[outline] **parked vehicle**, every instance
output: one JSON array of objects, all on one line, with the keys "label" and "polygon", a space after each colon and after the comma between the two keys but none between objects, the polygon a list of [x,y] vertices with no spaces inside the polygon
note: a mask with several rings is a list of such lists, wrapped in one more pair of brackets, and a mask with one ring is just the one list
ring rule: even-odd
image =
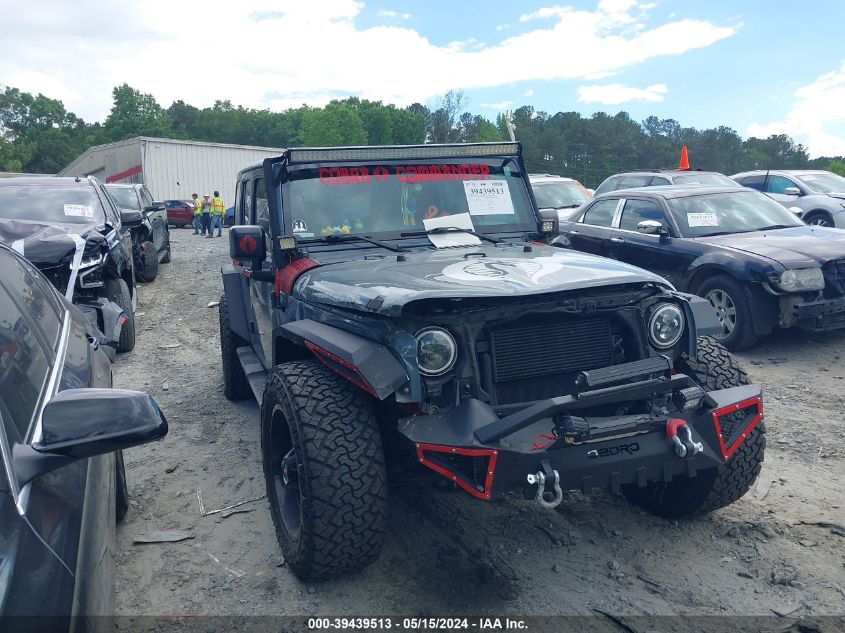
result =
[{"label": "parked vehicle", "polygon": [[563,220],[569,219],[580,206],[592,198],[592,193],[577,180],[556,175],[542,174],[529,174],[529,178],[536,202],[541,212],[550,211],[555,212],[558,219]]},{"label": "parked vehicle", "polygon": [[167,216],[168,223],[178,228],[191,227],[194,215],[194,206],[192,201],[182,200],[164,200]]},{"label": "parked vehicle", "polygon": [[731,177],[742,185],[765,193],[784,206],[797,212],[807,224],[826,227],[845,228],[845,178],[832,172],[819,170],[758,170],[735,174]]},{"label": "parked vehicle", "polygon": [[44,177],[0,179],[0,241],[9,245],[33,262],[67,299],[100,319],[97,326],[107,337],[116,330],[111,316],[102,323],[102,315],[113,315],[112,303],[118,307],[117,316],[122,321],[116,346],[119,353],[133,350],[135,343],[134,310],[136,295],[130,228],[143,223],[143,214],[138,211],[117,209],[97,178]]},{"label": "parked vehicle", "polygon": [[117,207],[135,210],[141,212],[143,219],[142,223],[130,228],[132,238],[134,265],[136,280],[142,282],[153,282],[157,277],[160,263],[169,263],[171,259],[171,250],[168,219],[165,204],[161,202],[153,202],[152,197],[147,188],[140,184],[107,184],[105,187]]},{"label": "parked vehicle", "polygon": [[229,400],[254,397],[261,403],[261,446],[267,492],[278,541],[291,569],[302,578],[321,578],[363,567],[378,557],[384,537],[387,494],[386,456],[403,476],[442,476],[478,500],[492,500],[511,492],[524,493],[547,509],[560,504],[564,489],[610,488],[661,516],[677,517],[717,509],[743,496],[759,472],[765,444],[760,392],[721,345],[703,335],[722,331],[710,304],[698,297],[677,293],[659,276],[623,263],[535,244],[541,224],[517,142],[467,145],[294,149],[239,173],[235,209],[238,224],[229,230],[231,264],[223,266],[224,293],[219,306],[224,393]]},{"label": "parked vehicle", "polygon": [[597,196],[573,221],[560,223],[560,235],[551,243],[615,259],[653,271],[673,283],[677,289],[703,296],[713,305],[723,327],[718,340],[734,351],[753,345],[758,337],[779,328],[797,327],[813,331],[845,328],[845,233],[829,228],[808,226],[792,213],[763,194],[749,189],[675,186],[632,189]]},{"label": "parked vehicle", "polygon": [[9,247],[0,244],[0,404],[0,631],[93,631],[102,628],[89,617],[114,615],[115,522],[126,514],[129,502],[122,450],[160,438],[167,433],[167,422],[153,399],[145,393],[112,389],[111,364],[86,316],[63,297],[36,268]]},{"label": "parked vehicle", "polygon": [[624,189],[652,186],[673,185],[732,186],[737,184],[727,176],[718,172],[682,169],[674,170],[645,170],[620,173],[609,177],[603,181],[595,191],[596,195]]}]

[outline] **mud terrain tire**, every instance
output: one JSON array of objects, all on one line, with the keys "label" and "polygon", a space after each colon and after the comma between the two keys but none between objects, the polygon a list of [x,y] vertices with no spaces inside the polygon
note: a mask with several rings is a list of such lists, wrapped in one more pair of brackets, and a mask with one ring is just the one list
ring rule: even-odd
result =
[{"label": "mud terrain tire", "polygon": [[126,320],[122,326],[117,349],[120,353],[132,351],[135,346],[135,319],[131,296],[128,285],[124,279],[106,278],[104,281],[104,293],[107,299],[117,304],[123,311],[126,315]]},{"label": "mud terrain tire", "polygon": [[140,282],[147,283],[154,281],[157,278],[159,266],[158,254],[152,241],[146,241],[141,244],[140,248],[141,252],[136,263],[135,268],[136,280]]},{"label": "mud terrain tire", "polygon": [[385,530],[387,488],[385,462],[379,428],[369,399],[359,390],[315,361],[295,361],[279,365],[273,370],[264,393],[261,411],[261,444],[266,487],[277,538],[285,558],[296,575],[302,580],[318,580],[361,569],[376,560],[383,546]]},{"label": "mud terrain tire", "polygon": [[[623,487],[623,494],[632,502],[643,507],[653,514],[668,518],[677,518],[714,511],[735,502],[749,490],[761,470],[766,444],[764,423],[760,422],[739,447],[726,464],[717,468],[699,472],[697,476],[690,478],[677,478],[670,482],[651,482],[643,488]],[[685,357],[676,363],[677,368],[691,377],[706,391],[710,391],[749,384],[749,379],[732,354],[714,339],[702,336],[698,341],[698,354],[696,358]]]},{"label": "mud terrain tire", "polygon": [[231,330],[226,294],[222,294],[219,305],[219,321],[222,358],[222,368],[224,380],[224,396],[231,401],[243,400],[252,397],[253,393],[250,386],[237,353],[238,347],[247,346],[248,342]]}]

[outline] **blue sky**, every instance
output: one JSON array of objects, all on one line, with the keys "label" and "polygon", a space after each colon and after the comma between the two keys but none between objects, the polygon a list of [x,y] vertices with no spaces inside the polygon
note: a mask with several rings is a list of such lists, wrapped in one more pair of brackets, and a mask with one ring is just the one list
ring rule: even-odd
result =
[{"label": "blue sky", "polygon": [[[277,110],[302,104],[321,105],[333,98],[353,95],[403,105],[419,100],[433,106],[446,90],[463,88],[470,100],[468,110],[493,118],[502,110],[528,104],[541,111],[628,112],[638,121],[652,114],[698,127],[729,125],[745,136],[785,132],[809,146],[812,154],[845,154],[845,47],[842,43],[845,3],[841,0],[811,2],[698,0],[445,1],[375,0],[241,0],[237,3],[210,3],[199,0],[147,0],[142,4],[101,0],[0,0],[5,25],[0,47],[0,83],[56,97],[87,120],[101,120],[108,114],[111,87],[124,82],[154,95],[165,106],[179,98],[201,107],[223,98],[245,106]],[[204,44],[220,37],[226,46]]]}]

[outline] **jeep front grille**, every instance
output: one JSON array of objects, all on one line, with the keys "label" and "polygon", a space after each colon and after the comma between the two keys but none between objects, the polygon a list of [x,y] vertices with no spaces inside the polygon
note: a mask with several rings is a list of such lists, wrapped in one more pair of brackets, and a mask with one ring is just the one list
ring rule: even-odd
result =
[{"label": "jeep front grille", "polygon": [[497,405],[531,401],[571,393],[575,376],[581,371],[612,365],[623,360],[615,357],[614,351],[621,348],[613,334],[610,319],[599,317],[571,319],[554,316],[528,315],[518,320],[495,328],[490,332],[492,375]]}]

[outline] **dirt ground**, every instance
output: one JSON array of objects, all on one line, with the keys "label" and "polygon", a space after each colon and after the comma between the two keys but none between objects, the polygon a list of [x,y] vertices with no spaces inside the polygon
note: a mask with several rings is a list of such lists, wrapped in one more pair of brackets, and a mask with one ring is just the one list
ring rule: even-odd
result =
[{"label": "dirt ground", "polygon": [[[118,605],[120,614],[336,615],[595,614],[596,610],[621,614],[794,615],[841,615],[845,613],[845,533],[840,526],[845,525],[845,334],[782,333],[739,355],[754,381],[764,384],[769,448],[756,488],[734,505],[703,519],[672,522],[650,516],[610,493],[571,494],[556,512],[545,511],[532,502],[483,503],[463,493],[392,487],[387,542],[380,561],[358,574],[325,583],[301,584],[285,566],[276,543],[266,498],[239,507],[240,513],[200,516],[196,491],[200,489],[207,511],[263,495],[258,407],[254,402],[230,403],[223,397],[217,309],[206,306],[221,297],[220,265],[225,261],[228,240],[194,237],[190,230],[172,229],[173,261],[162,267],[158,280],[139,289],[137,349],[115,362],[115,386],[147,390],[158,400],[170,423],[170,434],[161,442],[125,451],[126,465],[132,502],[126,523],[118,529]],[[134,545],[132,536],[152,530],[188,530],[194,538],[175,543]]]}]

